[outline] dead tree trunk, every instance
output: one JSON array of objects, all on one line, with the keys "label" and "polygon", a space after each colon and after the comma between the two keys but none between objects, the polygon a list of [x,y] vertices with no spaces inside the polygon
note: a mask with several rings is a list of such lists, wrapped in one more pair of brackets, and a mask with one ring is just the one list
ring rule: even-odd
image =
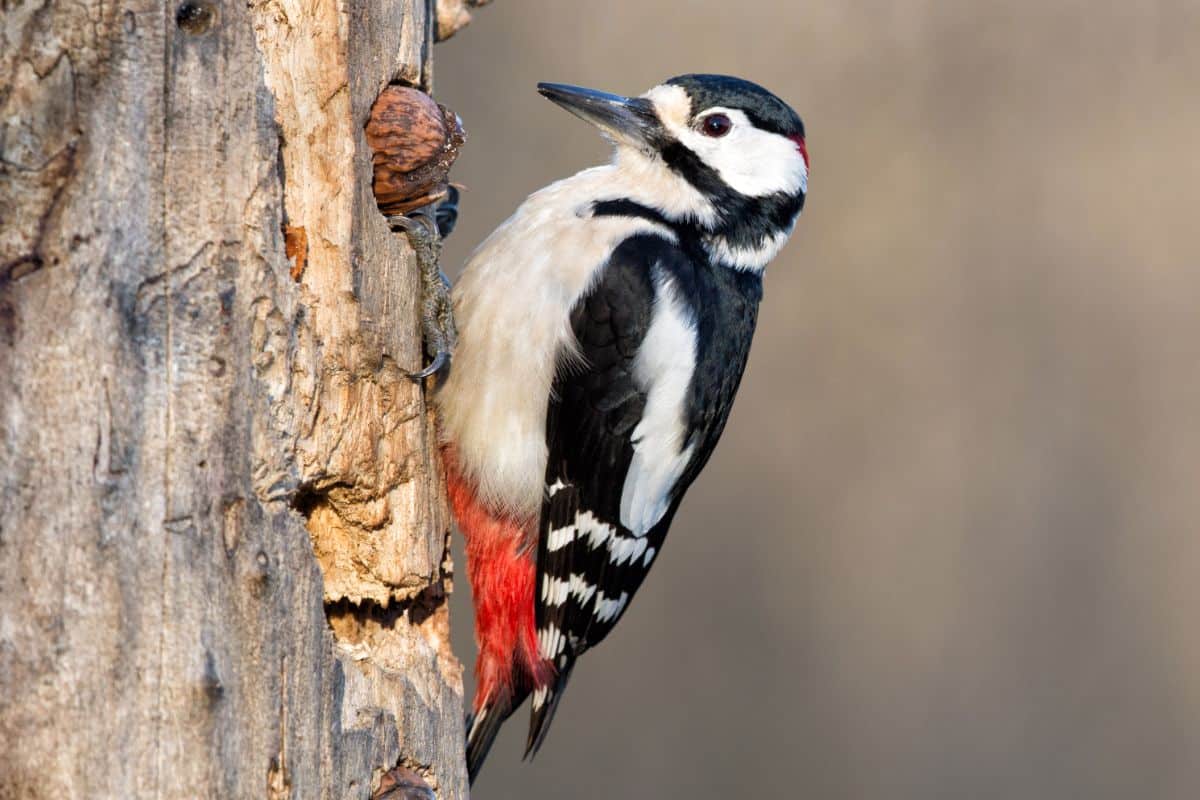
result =
[{"label": "dead tree trunk", "polygon": [[375,208],[364,125],[374,98],[392,80],[428,88],[435,15],[427,0],[251,0],[250,4],[223,0],[0,0],[0,678],[0,798],[368,798],[393,766],[409,766],[443,798],[464,798],[461,667],[448,647],[446,517],[426,397],[401,371],[420,367],[415,258]]}]

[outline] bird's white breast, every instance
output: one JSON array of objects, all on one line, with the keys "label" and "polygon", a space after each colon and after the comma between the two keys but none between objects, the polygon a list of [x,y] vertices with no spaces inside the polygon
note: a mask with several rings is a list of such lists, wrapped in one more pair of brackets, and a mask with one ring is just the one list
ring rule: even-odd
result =
[{"label": "bird's white breast", "polygon": [[652,221],[636,217],[590,216],[593,200],[640,196],[642,187],[631,185],[624,170],[613,165],[586,170],[531,195],[510,219],[500,226],[474,253],[453,292],[455,313],[460,333],[448,380],[438,394],[443,437],[456,447],[458,463],[485,503],[495,509],[531,518],[538,513],[543,496],[547,451],[545,421],[555,371],[575,346],[569,318],[571,310],[620,241],[642,231],[674,239],[670,230]]}]

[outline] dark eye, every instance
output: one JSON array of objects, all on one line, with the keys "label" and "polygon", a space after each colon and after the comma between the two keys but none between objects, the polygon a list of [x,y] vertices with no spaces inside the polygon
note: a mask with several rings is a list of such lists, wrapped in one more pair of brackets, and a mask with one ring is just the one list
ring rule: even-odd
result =
[{"label": "dark eye", "polygon": [[717,113],[704,118],[701,123],[701,130],[707,136],[716,138],[726,135],[731,129],[733,124],[729,117],[724,114]]}]

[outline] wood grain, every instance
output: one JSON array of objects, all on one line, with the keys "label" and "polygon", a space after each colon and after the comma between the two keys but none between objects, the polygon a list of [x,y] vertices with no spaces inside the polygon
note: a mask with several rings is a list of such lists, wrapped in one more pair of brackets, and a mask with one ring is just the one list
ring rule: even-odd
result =
[{"label": "wood grain", "polygon": [[0,798],[77,797],[368,798],[386,773],[404,766],[444,798],[464,798],[461,667],[449,649],[447,519],[426,398],[401,372],[420,367],[416,264],[409,248],[389,231],[372,193],[373,163],[363,128],[379,91],[398,79],[428,88],[433,22],[427,2],[254,0],[250,3],[43,0],[8,7],[0,39],[0,673]]}]

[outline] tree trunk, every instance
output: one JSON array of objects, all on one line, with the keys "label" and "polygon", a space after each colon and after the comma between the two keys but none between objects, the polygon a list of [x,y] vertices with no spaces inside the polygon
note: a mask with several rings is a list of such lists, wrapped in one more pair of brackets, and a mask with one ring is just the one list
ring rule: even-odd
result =
[{"label": "tree trunk", "polygon": [[0,523],[0,798],[370,797],[391,768],[408,766],[442,798],[465,798],[461,668],[448,647],[448,517],[426,397],[401,371],[420,368],[417,273],[412,250],[389,231],[371,192],[371,156],[362,131],[375,97],[392,80],[429,89],[434,12],[427,0],[252,0],[248,3],[212,0],[0,0]]}]

